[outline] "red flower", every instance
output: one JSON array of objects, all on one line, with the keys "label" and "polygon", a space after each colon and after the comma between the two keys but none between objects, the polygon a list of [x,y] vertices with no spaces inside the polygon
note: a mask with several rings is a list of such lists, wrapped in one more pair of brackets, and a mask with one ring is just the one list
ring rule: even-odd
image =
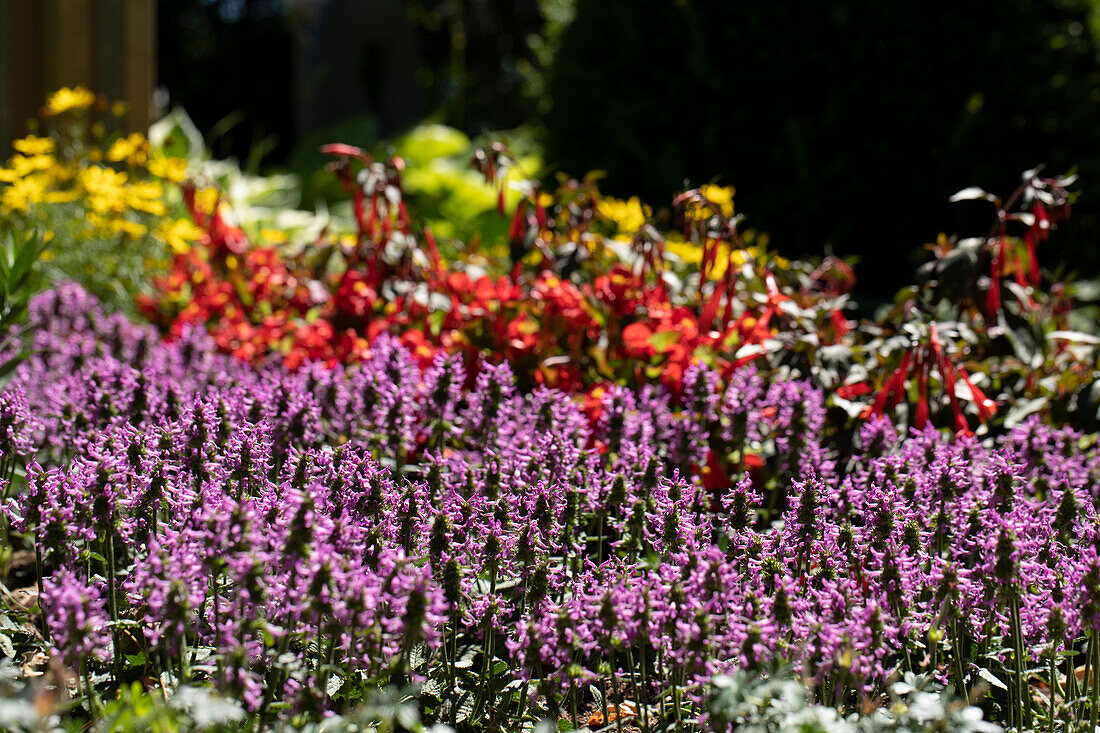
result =
[{"label": "red flower", "polygon": [[701,478],[704,488],[714,494],[724,491],[730,487],[730,478],[721,458],[712,450],[708,452],[706,464],[700,472]]},{"label": "red flower", "polygon": [[650,340],[652,333],[650,327],[642,322],[636,322],[627,326],[622,333],[622,337],[627,356],[641,356],[647,358],[655,352]]}]

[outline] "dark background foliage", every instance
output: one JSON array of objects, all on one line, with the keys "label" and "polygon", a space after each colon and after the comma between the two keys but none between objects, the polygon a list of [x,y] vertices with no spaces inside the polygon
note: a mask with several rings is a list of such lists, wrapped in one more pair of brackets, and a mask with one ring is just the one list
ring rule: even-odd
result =
[{"label": "dark background foliage", "polygon": [[[662,204],[686,181],[734,184],[738,208],[785,253],[860,255],[861,291],[884,295],[909,278],[921,245],[942,231],[981,235],[990,223],[990,212],[978,204],[947,204],[951,192],[972,184],[1008,195],[1023,170],[1045,162],[1052,174],[1078,167],[1082,194],[1068,232],[1053,239],[1044,262],[1064,261],[1087,276],[1096,273],[1100,259],[1091,244],[1097,233],[1100,189],[1100,57],[1088,25],[1090,4],[1076,0],[1022,0],[995,6],[973,1],[935,8],[916,4],[842,0],[826,3],[733,3],[726,0],[575,0],[573,20],[553,39],[547,31],[545,0],[411,0],[397,16],[384,0],[281,3],[276,0],[166,0],[160,14],[161,82],[206,131],[236,109],[243,120],[214,146],[242,158],[273,133],[271,163],[285,162],[296,140],[356,113],[378,121],[368,134],[389,135],[428,114],[473,134],[529,122],[542,132],[548,163],[572,174],[605,169],[604,190]],[[301,53],[325,24],[341,23],[364,47],[351,57]],[[312,93],[313,120],[296,119],[292,108]],[[552,41],[558,49],[551,57],[533,51]],[[320,79],[331,85],[320,97],[309,87]]]},{"label": "dark background foliage", "polygon": [[158,0],[158,83],[169,92],[171,104],[183,106],[212,146],[215,156],[235,155],[243,161],[266,140],[276,160],[285,155],[294,137],[292,106],[295,102],[291,84],[293,48],[289,17],[283,0]]}]

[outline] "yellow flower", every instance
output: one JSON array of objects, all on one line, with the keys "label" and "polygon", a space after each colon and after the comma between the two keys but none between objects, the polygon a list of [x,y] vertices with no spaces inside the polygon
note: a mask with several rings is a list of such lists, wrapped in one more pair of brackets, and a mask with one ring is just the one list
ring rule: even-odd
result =
[{"label": "yellow flower", "polygon": [[90,166],[80,171],[79,177],[81,186],[87,193],[87,207],[98,214],[105,214],[109,213],[120,214],[127,208],[127,177],[125,173],[98,166]]},{"label": "yellow flower", "polygon": [[181,183],[187,178],[187,160],[176,157],[157,156],[149,160],[148,165],[148,169],[153,176],[175,183]]},{"label": "yellow flower", "polygon": [[[726,272],[728,266],[731,260],[734,267],[741,267],[751,261],[760,259],[765,253],[764,247],[752,246],[742,249],[731,250],[727,242],[720,242],[708,274],[708,278],[715,279],[722,277]],[[697,269],[702,266],[703,248],[690,241],[685,241],[679,238],[668,238],[665,243],[666,252],[675,255],[687,265]]]},{"label": "yellow flower", "polygon": [[71,190],[67,191],[52,191],[45,194],[44,201],[47,203],[66,203],[74,201],[80,198],[80,192],[76,190]]},{"label": "yellow flower", "polygon": [[119,217],[112,221],[112,227],[114,230],[134,238],[142,236],[148,232],[147,227],[139,223],[135,222]]},{"label": "yellow flower", "polygon": [[45,171],[46,175],[50,178],[54,185],[63,184],[67,184],[73,181],[74,177],[77,172],[73,167],[59,164],[55,164]]},{"label": "yellow flower", "polygon": [[60,114],[70,110],[80,110],[88,108],[95,102],[96,98],[92,92],[81,86],[72,89],[64,87],[53,93],[47,101],[47,114],[51,116]]},{"label": "yellow flower", "polygon": [[36,155],[32,156],[14,155],[10,161],[11,168],[15,173],[17,177],[23,177],[31,174],[37,171],[43,171],[52,167],[56,162],[51,155]]},{"label": "yellow flower", "polygon": [[88,212],[86,219],[96,228],[107,232],[121,234],[135,238],[144,235],[147,231],[147,227],[139,223],[131,221],[120,216],[110,217],[104,217],[92,212]]},{"label": "yellow flower", "polygon": [[195,197],[195,206],[197,210],[206,215],[211,215],[215,212],[220,196],[218,190],[214,188],[206,188],[196,192]]},{"label": "yellow flower", "polygon": [[288,240],[286,233],[273,229],[265,228],[260,231],[260,238],[265,242],[269,244],[281,244],[287,242]]},{"label": "yellow flower", "polygon": [[204,234],[203,230],[195,225],[188,219],[180,219],[172,221],[163,221],[154,234],[155,238],[169,245],[176,254],[183,254],[190,250],[193,243],[201,238]]},{"label": "yellow flower", "polygon": [[42,201],[45,194],[47,183],[42,175],[33,175],[20,178],[0,191],[0,206],[7,211],[26,211],[33,205]]},{"label": "yellow flower", "polygon": [[632,197],[625,201],[609,197],[599,199],[598,208],[599,213],[617,225],[618,231],[623,234],[633,234],[645,224],[646,220],[651,214],[650,208],[642,204],[638,197]]},{"label": "yellow flower", "polygon": [[733,198],[735,191],[733,186],[722,187],[711,184],[700,186],[701,193],[709,200],[718,207],[724,216],[729,217],[734,214]]},{"label": "yellow flower", "polygon": [[126,190],[126,198],[127,204],[131,209],[159,216],[165,214],[165,206],[162,199],[163,189],[160,183],[156,181],[139,181],[128,186]]},{"label": "yellow flower", "polygon": [[124,138],[118,138],[107,152],[107,159],[114,162],[126,161],[132,165],[139,165],[144,164],[148,157],[148,143],[143,135],[135,132]]},{"label": "yellow flower", "polygon": [[12,143],[14,150],[27,156],[35,156],[51,154],[55,148],[54,140],[48,137],[43,138],[32,135],[25,138],[16,140]]}]

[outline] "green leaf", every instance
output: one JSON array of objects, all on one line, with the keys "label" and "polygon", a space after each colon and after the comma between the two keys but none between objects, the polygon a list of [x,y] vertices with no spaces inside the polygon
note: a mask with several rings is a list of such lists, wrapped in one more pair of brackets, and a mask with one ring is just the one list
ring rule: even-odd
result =
[{"label": "green leaf", "polygon": [[978,673],[979,677],[988,682],[995,687],[1007,691],[1008,687],[1005,683],[995,676],[985,668],[979,668]]},{"label": "green leaf", "polygon": [[409,163],[416,166],[425,165],[437,158],[468,154],[472,144],[470,138],[459,130],[440,124],[428,124],[418,126],[398,139],[394,145],[396,153],[405,159]]},{"label": "green leaf", "polygon": [[666,353],[679,339],[681,334],[677,331],[660,331],[650,335],[648,342],[658,353]]}]

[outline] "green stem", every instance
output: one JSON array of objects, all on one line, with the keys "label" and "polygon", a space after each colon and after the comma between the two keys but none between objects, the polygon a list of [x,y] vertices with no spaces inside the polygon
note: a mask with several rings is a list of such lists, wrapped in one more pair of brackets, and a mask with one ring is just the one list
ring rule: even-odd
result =
[{"label": "green stem", "polygon": [[1097,672],[1100,668],[1100,634],[1095,630],[1091,630],[1089,638],[1089,655],[1092,659],[1092,677],[1091,681],[1086,675],[1086,681],[1089,685],[1090,701],[1090,724],[1089,731],[1095,731],[1100,713],[1100,688],[1097,684]]},{"label": "green stem", "polygon": [[1019,600],[1017,595],[1013,590],[1009,601],[1010,621],[1012,629],[1013,657],[1015,678],[1015,695],[1014,706],[1016,713],[1015,723],[1017,728],[1022,729],[1025,725],[1025,719],[1030,719],[1030,706],[1027,701],[1026,676],[1024,669],[1022,628],[1020,624],[1019,611]]},{"label": "green stem", "polygon": [[1052,643],[1049,658],[1049,726],[1048,733],[1054,733],[1056,713],[1055,697],[1057,685],[1057,674],[1056,659],[1057,655],[1055,643]]},{"label": "green stem", "polygon": [[91,682],[91,678],[86,658],[80,662],[81,678],[85,694],[88,698],[90,715],[93,725],[102,717],[102,707],[97,693]]},{"label": "green stem", "polygon": [[[934,642],[929,638],[930,663],[929,668],[933,670],[938,669],[938,655],[940,643],[938,640]],[[938,629],[933,629],[933,631],[938,631]]]},{"label": "green stem", "polygon": [[598,563],[602,562],[602,558],[605,526],[605,512],[601,512],[599,518],[599,532],[598,536],[596,562]]},{"label": "green stem", "polygon": [[484,632],[483,651],[483,660],[481,676],[482,683],[479,687],[477,696],[474,707],[471,714],[471,719],[476,719],[480,713],[485,702],[487,694],[487,688],[491,685],[490,672],[492,665],[490,650],[490,637],[491,627],[489,621],[486,620]]},{"label": "green stem", "polygon": [[1073,643],[1072,641],[1066,645],[1065,655],[1067,670],[1065,693],[1063,697],[1064,704],[1068,704],[1068,709],[1072,718],[1072,729],[1078,728],[1078,699],[1077,680],[1075,668],[1075,659],[1076,655]]},{"label": "green stem", "polygon": [[[635,672],[635,666],[632,649],[627,649],[627,656],[628,672],[634,696],[634,700],[640,705],[642,705],[642,691],[639,687],[638,676]],[[644,666],[644,655],[643,657],[643,668]],[[644,670],[643,672],[643,680],[644,678]]]},{"label": "green stem", "polygon": [[677,675],[674,671],[672,679],[673,690],[673,702],[676,720],[676,729],[677,733],[682,733],[683,729],[682,711],[680,687],[676,680]]},{"label": "green stem", "polygon": [[190,675],[187,652],[186,631],[180,637],[178,648],[178,656],[179,672],[178,681],[179,685],[184,685],[189,681]]},{"label": "green stem", "polygon": [[[0,505],[6,505],[10,495],[11,485],[11,475],[9,475],[8,463],[7,458],[0,459],[0,475],[5,481],[0,497]],[[6,514],[0,512],[0,546],[6,547],[11,545],[9,526],[9,521]]]},{"label": "green stem", "polygon": [[[1090,679],[1094,676],[1092,672],[1093,652],[1091,637],[1090,635],[1087,650],[1085,656],[1084,672],[1082,684],[1083,684],[1081,695],[1083,697],[1087,696],[1089,691]],[[1084,714],[1084,707],[1081,712]],[[1084,701],[1081,706],[1084,706]]]},{"label": "green stem", "polygon": [[956,671],[958,690],[964,702],[968,707],[970,703],[968,691],[965,680],[965,669],[962,648],[958,632],[958,624],[956,618],[952,618],[949,625],[951,637],[952,649]]},{"label": "green stem", "polygon": [[521,688],[519,695],[518,709],[516,716],[516,724],[520,726],[524,714],[526,710],[527,699],[530,682],[529,680],[525,680]]},{"label": "green stem", "polygon": [[569,692],[573,730],[579,730],[579,720],[577,704],[577,695],[575,683],[574,684],[571,680]]},{"label": "green stem", "polygon": [[[658,718],[662,723],[666,720],[665,703],[665,696],[663,690],[658,697]],[[663,659],[658,652],[656,663],[657,680],[661,680],[666,679],[664,672],[664,664]]]},{"label": "green stem", "polygon": [[[622,733],[622,707],[616,677],[616,655],[613,648],[610,653],[611,665],[610,678],[611,676],[611,695],[613,700],[616,717],[616,728],[618,733]],[[608,716],[609,718],[606,702],[606,696],[605,694],[604,705],[604,725],[609,723]]]},{"label": "green stem", "polygon": [[452,618],[450,633],[452,653],[451,658],[450,678],[451,692],[451,704],[450,709],[451,725],[452,729],[456,726],[457,710],[457,613]]},{"label": "green stem", "polygon": [[43,606],[44,591],[43,566],[41,546],[36,537],[34,544],[37,581],[39,613],[39,618],[43,640],[48,643],[50,641],[50,637],[45,608]]},{"label": "green stem", "polygon": [[108,600],[108,605],[111,622],[111,630],[115,683],[120,683],[123,669],[120,651],[121,645],[117,626],[119,618],[116,593],[116,561],[114,544],[113,523],[110,523],[105,539],[106,545]]}]

